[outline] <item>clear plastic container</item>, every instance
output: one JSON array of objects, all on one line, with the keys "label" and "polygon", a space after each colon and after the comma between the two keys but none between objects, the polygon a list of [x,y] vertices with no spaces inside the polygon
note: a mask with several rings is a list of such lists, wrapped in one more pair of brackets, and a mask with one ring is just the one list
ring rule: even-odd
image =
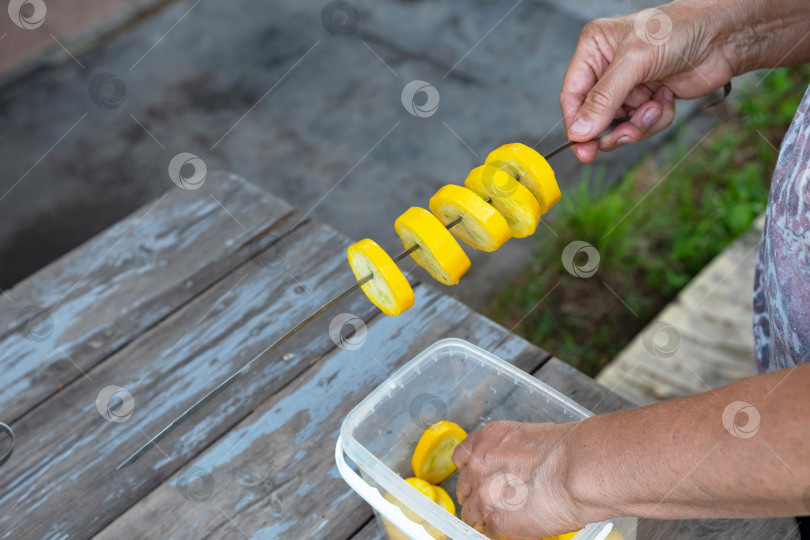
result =
[{"label": "clear plastic container", "polygon": [[[336,447],[336,460],[340,474],[352,488],[373,507],[382,531],[394,524],[399,530],[390,536],[419,540],[432,540],[446,536],[454,539],[487,540],[485,536],[441,508],[403,480],[413,475],[410,462],[412,453],[424,429],[442,419],[454,421],[470,433],[495,420],[505,420],[561,423],[585,419],[593,414],[550,387],[494,355],[460,339],[444,339],[434,344],[400,369],[352,410],[343,422]],[[637,520],[633,518],[620,518],[589,525],[576,536],[576,540],[600,540],[618,538],[610,531],[618,531],[624,540],[635,540]],[[455,499],[456,473],[441,485],[453,498],[457,508],[461,508]],[[393,497],[409,509],[410,518],[395,504],[388,500]],[[360,475],[346,461],[346,456],[359,466]]]}]

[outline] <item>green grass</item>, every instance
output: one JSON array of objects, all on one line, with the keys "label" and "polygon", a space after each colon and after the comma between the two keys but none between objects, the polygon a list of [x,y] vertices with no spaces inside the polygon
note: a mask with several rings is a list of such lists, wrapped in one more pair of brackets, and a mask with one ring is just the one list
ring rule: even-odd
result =
[{"label": "green grass", "polygon": [[[520,277],[501,290],[483,311],[509,328],[520,322],[515,331],[590,375],[595,375],[717,254],[751,226],[752,221],[765,210],[771,175],[778,155],[776,150],[810,81],[810,65],[772,71],[760,85],[750,85],[731,100],[732,120],[720,124],[691,152],[685,127],[679,127],[673,141],[676,149],[664,163],[649,155],[613,188],[605,190],[602,170],[585,167],[579,188],[565,194],[555,209],[554,229],[558,235],[539,234],[533,263]],[[576,278],[567,272],[560,261],[564,247],[576,239],[596,246],[601,258],[597,273],[589,278]],[[575,262],[584,262],[584,253]]]}]

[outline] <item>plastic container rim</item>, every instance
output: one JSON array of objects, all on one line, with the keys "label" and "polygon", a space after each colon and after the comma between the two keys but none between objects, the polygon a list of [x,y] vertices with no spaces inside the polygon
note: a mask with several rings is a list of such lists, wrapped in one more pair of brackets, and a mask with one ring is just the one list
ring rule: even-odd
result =
[{"label": "plastic container rim", "polygon": [[409,507],[421,507],[425,509],[424,516],[444,534],[451,535],[455,534],[441,526],[449,520],[473,538],[488,540],[486,537],[456,517],[450,515],[434,502],[428,500],[431,504],[425,506],[425,497],[353,438],[349,431],[349,425],[356,425],[360,415],[363,418],[369,414],[370,404],[378,402],[393,380],[402,378],[403,374],[416,370],[423,364],[429,361],[436,350],[452,345],[467,349],[475,353],[478,360],[510,375],[526,384],[546,393],[549,401],[555,401],[573,410],[583,420],[594,414],[558,391],[491,353],[460,338],[444,338],[434,343],[398,369],[350,411],[344,420],[340,428],[342,450],[348,458],[367,473],[385,490]]}]

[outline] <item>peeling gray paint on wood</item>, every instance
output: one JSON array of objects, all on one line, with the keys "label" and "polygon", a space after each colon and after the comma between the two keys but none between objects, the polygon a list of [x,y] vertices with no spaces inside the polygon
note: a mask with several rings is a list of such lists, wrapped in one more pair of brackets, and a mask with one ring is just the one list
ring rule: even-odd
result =
[{"label": "peeling gray paint on wood", "polygon": [[[249,261],[157,327],[87,373],[92,380],[83,378],[35,409],[14,425],[19,441],[7,475],[0,482],[0,530],[41,536],[45,523],[58,522],[58,533],[85,534],[101,527],[149,491],[185,461],[249,413],[251,408],[290,382],[311,363],[334,346],[328,335],[329,313],[301,333],[236,386],[199,414],[195,419],[133,467],[117,472],[112,469],[142,442],[221,379],[238,368],[290,326],[321,305],[317,302],[343,288],[350,277],[342,255],[348,242],[323,225],[309,224],[289,235],[288,268],[265,270]],[[119,425],[105,421],[96,409],[95,397],[106,385],[119,385],[132,393],[136,409],[130,420]],[[377,311],[360,295],[338,307],[367,318]],[[67,509],[63,504],[78,493],[82,493],[82,507]],[[25,514],[4,511],[19,502],[27,505]],[[295,292],[296,286],[303,286],[317,298],[310,298],[306,291]],[[107,521],[93,522],[100,515]]]},{"label": "peeling gray paint on wood", "polygon": [[[286,260],[278,267],[265,269],[249,260],[167,319],[87,373],[90,379],[82,377],[13,424],[18,436],[18,446],[0,481],[0,531],[8,535],[41,536],[54,527],[53,533],[89,534],[102,527],[167,477],[186,460],[251,412],[251,408],[289,383],[311,363],[335,346],[328,335],[329,313],[281,349],[260,368],[202,412],[197,420],[159,444],[166,457],[157,448],[134,467],[115,473],[114,467],[154,432],[208,389],[270,343],[275,338],[351,281],[344,255],[348,241],[324,225],[305,223],[288,236]],[[95,397],[107,385],[122,386],[132,393],[136,409],[130,420],[119,425],[105,421],[96,409]],[[362,295],[356,295],[330,312],[350,311],[366,319],[378,312]],[[77,509],[66,504],[79,493],[84,503]],[[18,503],[26,507],[26,513],[10,512]]]},{"label": "peeling gray paint on wood", "polygon": [[[15,392],[9,399],[19,404],[18,448],[0,476],[0,538],[91,536],[114,538],[137,536],[189,538],[212,537],[351,537],[378,538],[370,509],[339,477],[332,457],[337,431],[346,413],[395,369],[440,338],[456,336],[481,345],[591,407],[601,400],[606,408],[622,406],[592,380],[427,285],[416,285],[416,306],[396,319],[383,316],[359,293],[317,320],[130,469],[115,471],[114,466],[193,401],[352,280],[344,259],[349,241],[323,225],[306,221],[294,228],[302,213],[237,179],[216,175],[219,211],[193,198],[204,192],[168,194],[164,217],[152,230],[131,226],[142,214],[135,213],[126,227],[116,226],[20,285],[11,293],[76,318],[72,332],[55,331],[87,375],[70,377],[63,392],[53,393],[51,375],[31,379],[32,394]],[[88,264],[98,255],[110,251],[123,233],[125,246],[134,238],[151,246],[152,252],[185,257],[179,276],[140,256],[117,263]],[[329,321],[340,312],[352,312],[368,323],[367,342],[357,351],[338,349],[328,336]],[[96,395],[109,384],[124,387],[136,403],[130,420],[122,423],[107,422],[96,409]],[[246,245],[251,240],[274,259],[272,265],[257,265]],[[119,334],[95,348],[93,328],[112,325]],[[42,371],[59,371],[45,354],[23,363],[38,362]],[[11,322],[15,316],[9,303],[0,306],[0,321]],[[190,473],[202,481],[202,493],[186,486]],[[115,319],[129,303],[136,303],[137,309]],[[14,333],[7,331],[0,343],[9,343]],[[275,234],[283,235],[282,243],[272,244]],[[280,261],[277,246],[286,246]]]},{"label": "peeling gray paint on wood", "polygon": [[[4,375],[0,395],[0,408],[5,422],[10,422],[75,379],[208,287],[248,258],[253,250],[243,246],[248,239],[269,228],[274,229],[265,236],[282,235],[298,218],[289,219],[294,210],[288,205],[233,175],[213,173],[201,189],[189,192],[175,189],[18,285],[7,294],[15,301],[0,300],[0,321],[6,333],[0,341],[0,370]],[[18,312],[29,306],[39,306],[48,310],[53,324],[52,333],[42,340],[30,339],[15,329]]]},{"label": "peeling gray paint on wood", "polygon": [[[491,350],[500,343],[500,352],[526,366],[537,366],[549,356],[517,336],[508,336],[506,330],[429,287],[418,286],[414,308],[395,318],[380,316],[371,323],[363,346],[357,350],[336,349],[282,393],[264,405],[103,531],[99,538],[115,538],[148,535],[159,537],[181,537],[193,527],[201,535],[239,536],[240,532],[254,538],[346,538],[371,515],[370,509],[341,478],[334,462],[334,448],[341,423],[348,412],[395,370],[437,340],[448,336],[463,337]],[[211,477],[214,488],[210,500],[198,503],[186,501],[177,491],[184,486],[184,474],[197,468]],[[174,504],[178,507],[173,519],[161,519]]]}]

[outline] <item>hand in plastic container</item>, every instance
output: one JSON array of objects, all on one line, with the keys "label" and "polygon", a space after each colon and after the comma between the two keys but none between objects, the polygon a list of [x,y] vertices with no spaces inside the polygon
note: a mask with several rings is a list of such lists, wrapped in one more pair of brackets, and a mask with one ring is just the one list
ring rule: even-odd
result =
[{"label": "hand in plastic container", "polygon": [[500,421],[491,423],[469,436],[454,450],[453,460],[459,470],[457,497],[462,506],[461,516],[464,521],[493,539],[530,539],[581,529],[586,523],[574,514],[576,507],[565,484],[565,473],[568,462],[567,440],[570,430],[575,429],[577,424],[529,423]]}]

